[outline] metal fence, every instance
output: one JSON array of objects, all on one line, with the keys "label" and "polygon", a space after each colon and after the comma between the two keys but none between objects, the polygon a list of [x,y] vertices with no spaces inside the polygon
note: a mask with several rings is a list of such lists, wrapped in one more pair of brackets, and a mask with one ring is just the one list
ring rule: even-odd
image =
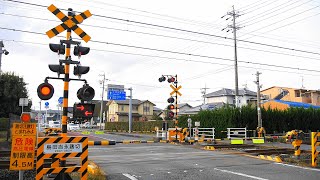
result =
[{"label": "metal fence", "polygon": [[246,128],[227,128],[227,138],[230,139],[247,139],[247,132]]},{"label": "metal fence", "polygon": [[[193,129],[192,137],[196,137],[195,136],[197,133],[199,138],[201,137],[204,137],[205,140],[209,140],[207,139],[214,140],[215,138],[215,128],[194,128]],[[197,130],[198,129],[198,132],[196,132]]]}]

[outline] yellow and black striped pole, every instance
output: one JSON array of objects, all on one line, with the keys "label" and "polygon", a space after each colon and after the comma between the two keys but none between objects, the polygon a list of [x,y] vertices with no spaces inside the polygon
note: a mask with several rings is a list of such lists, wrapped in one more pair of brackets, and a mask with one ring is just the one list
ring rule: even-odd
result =
[{"label": "yellow and black striped pole", "polygon": [[[312,157],[311,161],[312,163],[312,167],[316,167],[317,165],[317,157],[319,154],[319,152],[317,150],[317,146],[320,146],[320,132],[312,132],[311,135],[311,139],[312,153]],[[319,141],[318,139],[319,136]]]},{"label": "yellow and black striped pole", "polygon": [[[176,137],[175,141],[179,140],[178,139],[178,128],[177,130],[178,126],[178,94],[176,90],[175,95],[176,100],[175,103],[175,111],[176,109],[175,116],[175,123],[176,133]],[[178,86],[178,78],[176,74],[175,78],[176,80],[175,82],[177,83],[174,83],[175,88],[179,87]]]},{"label": "yellow and black striped pole", "polygon": [[[71,44],[69,43],[66,44],[65,69],[64,83],[63,98],[63,105],[62,124],[62,131],[61,136],[63,137],[67,137],[67,122],[68,104],[69,84],[70,79],[69,76],[70,69],[70,65],[67,61],[71,60],[70,52]],[[66,37],[67,43],[70,39],[71,35],[71,30],[72,29],[68,28]],[[66,166],[66,158],[61,158],[60,161],[60,166],[62,167]],[[73,13],[71,8],[68,8],[68,16],[71,20]],[[65,176],[64,173],[61,173],[60,175],[61,179],[64,179]]]}]

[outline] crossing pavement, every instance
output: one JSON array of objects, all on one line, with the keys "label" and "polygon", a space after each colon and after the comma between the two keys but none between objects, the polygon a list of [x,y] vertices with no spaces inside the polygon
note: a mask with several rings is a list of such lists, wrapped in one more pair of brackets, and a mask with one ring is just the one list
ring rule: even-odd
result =
[{"label": "crossing pavement", "polygon": [[252,179],[264,180],[273,179],[283,179],[298,180],[303,179],[314,180],[318,180],[320,176],[320,169],[316,169],[278,163],[256,159],[218,151],[205,151],[192,146],[165,144],[131,144],[129,145],[121,144],[116,146],[100,147],[93,147],[89,149],[89,159],[92,160],[102,168],[107,174],[109,180],[123,180],[127,179],[135,180],[170,179],[174,180],[181,179],[186,180],[201,179],[227,179],[233,179],[237,180]]}]

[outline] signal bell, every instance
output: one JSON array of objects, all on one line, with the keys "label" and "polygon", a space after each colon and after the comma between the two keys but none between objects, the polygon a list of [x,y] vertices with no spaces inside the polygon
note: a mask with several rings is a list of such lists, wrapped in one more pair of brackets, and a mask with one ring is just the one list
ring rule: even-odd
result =
[{"label": "signal bell", "polygon": [[47,100],[51,99],[54,93],[54,89],[52,85],[47,82],[40,84],[37,89],[37,93],[39,98],[42,100]]},{"label": "signal bell", "polygon": [[80,100],[85,101],[89,101],[93,99],[95,95],[95,91],[92,87],[87,84],[84,85],[84,86],[77,91],[77,96],[79,99]]}]

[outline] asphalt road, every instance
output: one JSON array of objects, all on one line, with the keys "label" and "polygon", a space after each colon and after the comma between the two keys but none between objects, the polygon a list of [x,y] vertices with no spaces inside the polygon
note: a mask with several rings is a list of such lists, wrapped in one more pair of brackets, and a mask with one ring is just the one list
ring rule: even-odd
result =
[{"label": "asphalt road", "polygon": [[249,179],[268,180],[320,180],[320,169],[305,168],[291,165],[288,165],[267,161],[226,153],[219,151],[209,151],[193,148],[193,146],[174,145],[170,144],[155,143],[151,144],[118,144],[114,146],[100,147],[97,146],[89,148],[89,159],[92,160],[102,168],[107,174],[109,180],[154,180],[176,180],[180,179],[187,180],[210,180],[214,179],[229,180],[245,180]]}]

